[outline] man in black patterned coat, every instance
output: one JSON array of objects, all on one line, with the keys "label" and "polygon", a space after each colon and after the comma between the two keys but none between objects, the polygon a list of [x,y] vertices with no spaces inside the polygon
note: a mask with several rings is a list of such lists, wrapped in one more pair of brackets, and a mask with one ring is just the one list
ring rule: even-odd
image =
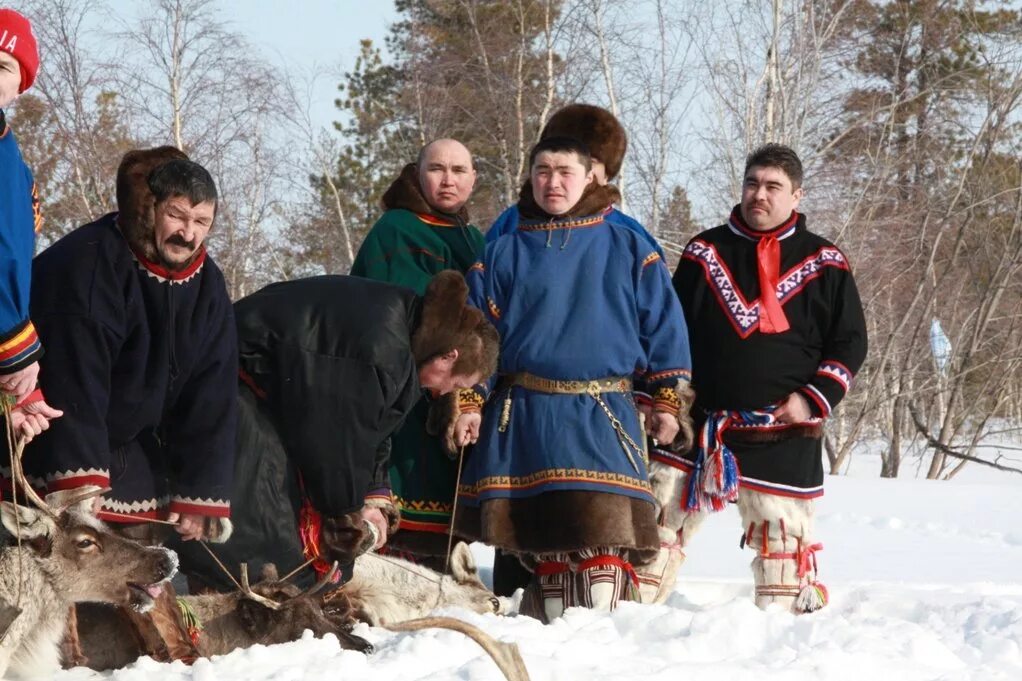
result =
[{"label": "man in black patterned coat", "polygon": [[812,538],[813,500],[823,495],[822,426],[845,394],[866,356],[867,340],[863,308],[847,258],[834,244],[806,229],[806,216],[796,211],[802,196],[802,164],[793,149],[769,143],[749,155],[744,174],[741,203],[735,206],[727,223],[699,234],[688,243],[673,279],[686,316],[693,353],[693,386],[697,395],[694,415],[699,429],[696,447],[684,457],[657,450],[653,458],[663,464],[654,482],[666,521],[678,531],[678,547],[683,549],[706,514],[737,500],[745,532],[742,542],[758,553],[752,564],[757,605],[776,603],[800,613],[826,605],[826,589],[817,581],[815,552],[823,547]]}]

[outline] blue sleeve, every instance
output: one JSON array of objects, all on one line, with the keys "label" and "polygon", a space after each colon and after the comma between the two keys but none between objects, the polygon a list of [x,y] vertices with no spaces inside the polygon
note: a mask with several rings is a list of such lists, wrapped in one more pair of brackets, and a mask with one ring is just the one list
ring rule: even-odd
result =
[{"label": "blue sleeve", "polygon": [[672,286],[667,269],[662,264],[661,257],[655,251],[650,253],[638,264],[637,303],[641,340],[647,359],[647,370],[644,381],[652,393],[655,388],[675,385],[678,379],[691,380],[691,356],[687,328],[681,306]]},{"label": "blue sleeve", "polygon": [[31,271],[38,207],[31,173],[21,160],[13,139],[8,131],[8,139],[2,140],[6,148],[0,150],[3,165],[19,164],[21,168],[0,168],[0,374],[14,373],[30,365],[42,356],[42,347],[29,315]]},{"label": "blue sleeve", "polygon": [[507,208],[497,217],[488,230],[485,235],[485,240],[487,244],[492,243],[502,236],[514,231],[518,227],[519,215],[517,205],[512,205]]}]

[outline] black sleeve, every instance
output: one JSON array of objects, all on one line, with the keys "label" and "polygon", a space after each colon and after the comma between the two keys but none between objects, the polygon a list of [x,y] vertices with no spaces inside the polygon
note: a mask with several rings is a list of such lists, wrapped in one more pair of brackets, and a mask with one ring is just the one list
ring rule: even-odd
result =
[{"label": "black sleeve", "polygon": [[830,302],[832,312],[829,327],[825,333],[821,363],[809,383],[800,390],[806,397],[814,416],[827,417],[844,397],[851,386],[852,381],[864,362],[868,346],[866,324],[862,305],[852,273],[847,270],[839,270]]},{"label": "black sleeve", "polygon": [[419,398],[414,363],[410,355],[401,376],[396,380],[389,374],[358,360],[325,356],[306,351],[292,350],[290,363],[279,367],[277,384],[279,396],[274,399],[285,447],[301,473],[304,490],[314,507],[327,517],[336,517],[360,509],[368,495],[376,491],[382,482],[389,489],[388,475],[390,446],[389,439]]}]

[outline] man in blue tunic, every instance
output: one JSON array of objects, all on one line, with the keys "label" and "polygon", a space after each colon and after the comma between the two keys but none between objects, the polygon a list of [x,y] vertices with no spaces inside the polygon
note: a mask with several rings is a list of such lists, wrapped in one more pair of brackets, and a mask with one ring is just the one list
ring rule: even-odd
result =
[{"label": "man in blue tunic", "polygon": [[[565,136],[576,139],[584,143],[590,151],[592,171],[596,182],[605,186],[617,176],[621,169],[627,148],[627,135],[622,125],[614,115],[605,109],[593,105],[576,103],[565,106],[552,115],[541,132],[540,139]],[[606,208],[606,221],[636,232],[646,240],[662,258],[664,254],[658,242],[638,221],[611,205]],[[489,244],[502,236],[515,230],[518,226],[520,216],[517,204],[509,207],[498,216],[484,236]],[[527,181],[521,190],[524,196],[532,192],[531,183]]]},{"label": "man in blue tunic", "polygon": [[497,377],[478,391],[493,395],[482,416],[467,409],[457,420],[454,437],[463,444],[478,435],[478,444],[466,464],[459,492],[458,532],[517,555],[533,574],[524,610],[551,620],[572,604],[611,610],[620,599],[634,599],[637,582],[632,564],[648,562],[659,550],[656,514],[649,484],[643,426],[632,396],[633,377],[653,388],[654,411],[646,427],[659,443],[671,444],[684,424],[680,445],[692,437],[688,422],[690,361],[684,317],[658,253],[640,234],[605,220],[606,212],[618,196],[617,189],[595,182],[587,146],[572,138],[552,137],[539,141],[530,154],[531,182],[518,203],[521,220],[516,231],[488,246],[483,259],[468,271],[472,302],[486,312],[502,337]]}]

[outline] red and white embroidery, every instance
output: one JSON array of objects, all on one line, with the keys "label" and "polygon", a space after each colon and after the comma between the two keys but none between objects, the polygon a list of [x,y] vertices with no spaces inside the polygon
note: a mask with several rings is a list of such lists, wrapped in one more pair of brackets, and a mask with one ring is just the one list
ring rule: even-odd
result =
[{"label": "red and white embroidery", "polygon": [[[737,333],[743,338],[748,338],[759,326],[760,302],[758,298],[750,303],[744,297],[734,282],[734,278],[714,247],[706,242],[694,240],[687,247],[682,257],[701,263],[719,302],[727,313]],[[779,280],[775,294],[782,305],[795,296],[807,283],[821,275],[825,267],[837,267],[841,269],[850,269],[845,256],[836,247],[823,247],[791,269]]]},{"label": "red and white embroidery", "polygon": [[851,371],[841,363],[831,360],[826,360],[820,364],[816,374],[820,376],[824,376],[832,379],[839,383],[846,392],[849,388],[852,381],[853,375]]}]

